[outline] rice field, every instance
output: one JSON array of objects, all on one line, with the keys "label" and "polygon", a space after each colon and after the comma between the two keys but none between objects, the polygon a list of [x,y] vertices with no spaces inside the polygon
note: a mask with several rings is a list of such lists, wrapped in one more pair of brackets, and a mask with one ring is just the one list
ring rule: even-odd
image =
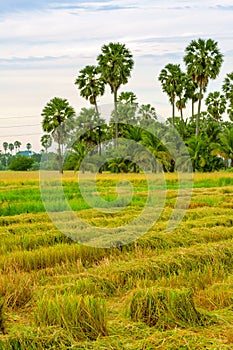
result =
[{"label": "rice field", "polygon": [[[166,230],[168,220],[176,204],[178,182],[176,174],[166,174],[166,199],[158,219],[148,231],[126,245],[98,248],[75,242],[56,227],[46,211],[41,197],[39,176],[38,172],[0,172],[0,350],[41,349],[147,350],[229,349],[233,347],[233,173],[194,174],[194,182],[191,199],[182,221],[171,233]],[[131,201],[125,206],[126,201],[122,199],[116,212],[98,211],[85,202],[77,185],[77,173],[65,172],[62,182],[65,195],[76,216],[93,226],[93,232],[98,227],[115,228],[128,223],[140,213],[145,205],[148,191],[145,175],[119,174],[99,174],[96,180],[100,196],[111,204],[117,198],[116,186],[119,181],[131,181],[134,191]],[[52,209],[57,212],[57,207]]]}]

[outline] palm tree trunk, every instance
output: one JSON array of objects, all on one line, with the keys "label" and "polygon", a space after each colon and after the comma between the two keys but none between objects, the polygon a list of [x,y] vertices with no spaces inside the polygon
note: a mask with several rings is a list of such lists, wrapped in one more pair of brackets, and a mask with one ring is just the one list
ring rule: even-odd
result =
[{"label": "palm tree trunk", "polygon": [[[198,104],[198,111],[196,119],[196,136],[198,136],[199,132],[199,124],[200,118],[201,108],[202,92],[202,86],[200,86],[199,95]],[[200,85],[203,83],[201,81],[201,84]]]},{"label": "palm tree trunk", "polygon": [[61,145],[60,132],[58,135],[58,157],[59,173],[63,174],[61,173],[63,173],[62,160],[62,156]]},{"label": "palm tree trunk", "polygon": [[[98,154],[101,155],[101,146],[100,137],[101,139],[100,134],[100,126],[98,126]],[[96,99],[95,97],[94,103],[96,112],[98,117],[99,117],[100,113],[99,115],[99,111]]]},{"label": "palm tree trunk", "polygon": [[175,125],[175,99],[172,104],[172,127],[176,126]]},{"label": "palm tree trunk", "polygon": [[193,98],[192,101],[192,118],[194,115],[194,111],[195,113],[194,108],[195,103]]},{"label": "palm tree trunk", "polygon": [[96,112],[99,117],[99,112],[97,103],[96,98],[94,102]]},{"label": "palm tree trunk", "polygon": [[115,129],[115,147],[119,146],[118,145],[118,121],[117,106],[117,91],[118,90],[114,89],[114,113]]},{"label": "palm tree trunk", "polygon": [[182,106],[180,110],[181,118],[181,135],[183,139],[184,136],[184,124],[183,113],[183,109]]}]

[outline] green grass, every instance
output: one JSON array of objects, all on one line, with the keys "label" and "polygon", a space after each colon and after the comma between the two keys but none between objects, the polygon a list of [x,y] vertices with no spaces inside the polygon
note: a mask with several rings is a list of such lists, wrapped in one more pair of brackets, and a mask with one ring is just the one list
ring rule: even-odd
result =
[{"label": "green grass", "polygon": [[[172,232],[166,232],[166,226],[176,201],[178,182],[175,174],[166,174],[167,188],[165,205],[158,220],[148,232],[136,240],[122,247],[114,247],[110,249],[93,248],[73,242],[70,238],[63,235],[53,224],[45,211],[40,195],[38,173],[16,173],[0,172],[0,350],[62,349],[127,350],[233,349],[233,220],[232,216],[233,200],[233,173],[195,174],[191,202],[180,225]],[[135,191],[131,202],[124,209],[125,198],[118,202],[120,211],[115,213],[102,212],[91,208],[81,197],[74,174],[68,172],[64,174],[63,185],[69,203],[79,217],[92,225],[94,235],[96,227],[116,227],[128,223],[140,213],[145,204],[148,188],[143,175],[118,175],[102,174],[97,177],[97,187],[101,197],[110,203],[116,199],[116,184],[123,179],[132,182]],[[157,181],[153,188],[155,195],[161,187]],[[59,209],[59,203],[55,203],[51,209],[55,211]]]}]

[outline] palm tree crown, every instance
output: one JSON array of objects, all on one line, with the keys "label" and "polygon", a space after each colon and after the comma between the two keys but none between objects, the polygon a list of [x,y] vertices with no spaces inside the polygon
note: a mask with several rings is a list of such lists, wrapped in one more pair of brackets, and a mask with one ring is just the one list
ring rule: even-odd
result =
[{"label": "palm tree crown", "polygon": [[158,79],[161,82],[163,91],[168,95],[170,103],[172,104],[172,124],[174,127],[175,119],[175,104],[176,96],[179,96],[181,91],[183,78],[184,73],[181,71],[180,66],[179,64],[167,64],[161,71],[161,72]]},{"label": "palm tree crown", "polygon": [[115,146],[117,145],[118,131],[117,103],[117,93],[120,86],[126,84],[131,74],[131,71],[134,65],[131,52],[126,48],[125,44],[117,43],[113,43],[111,42],[107,45],[102,46],[102,52],[97,58],[101,72],[101,76],[104,82],[110,86],[111,91],[114,95],[114,104],[115,126]]},{"label": "palm tree crown", "polygon": [[104,93],[105,89],[105,85],[103,80],[100,75],[100,70],[98,66],[91,65],[87,65],[86,67],[81,70],[80,69],[79,75],[76,80],[75,83],[78,87],[80,90],[80,95],[86,99],[92,104],[95,105],[96,111],[98,114],[97,98],[98,96],[102,96]]},{"label": "palm tree crown", "polygon": [[228,74],[224,80],[223,87],[222,85],[222,90],[224,91],[226,99],[227,99],[228,103],[228,107],[227,111],[230,119],[233,121],[233,72],[232,72]]},{"label": "palm tree crown", "polygon": [[203,96],[202,93],[205,89],[208,83],[209,79],[214,79],[218,76],[223,60],[223,56],[219,51],[217,42],[210,39],[205,40],[200,38],[197,40],[192,40],[185,50],[186,54],[184,57],[184,61],[186,65],[188,74],[197,84],[199,88],[199,96],[198,111],[198,115],[196,119],[196,136],[199,132],[199,122],[201,110],[201,100]]},{"label": "palm tree crown", "polygon": [[[64,134],[66,127],[64,129],[64,123],[68,120],[72,121],[72,120],[75,115],[75,110],[69,104],[67,100],[61,98],[55,97],[49,101],[44,108],[41,115],[44,117],[42,123],[42,129],[48,133],[52,133],[53,138],[58,144],[59,171],[62,173],[62,157],[61,146],[64,142]],[[69,126],[72,128],[72,125]]]}]

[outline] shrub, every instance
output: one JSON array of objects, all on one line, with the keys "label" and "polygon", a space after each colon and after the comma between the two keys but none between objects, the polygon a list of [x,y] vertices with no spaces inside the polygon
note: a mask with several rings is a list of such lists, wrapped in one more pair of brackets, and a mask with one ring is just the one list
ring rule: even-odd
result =
[{"label": "shrub", "polygon": [[32,168],[34,161],[32,158],[25,156],[19,156],[21,155],[14,157],[11,162],[9,166],[9,169],[15,171],[26,171]]}]

